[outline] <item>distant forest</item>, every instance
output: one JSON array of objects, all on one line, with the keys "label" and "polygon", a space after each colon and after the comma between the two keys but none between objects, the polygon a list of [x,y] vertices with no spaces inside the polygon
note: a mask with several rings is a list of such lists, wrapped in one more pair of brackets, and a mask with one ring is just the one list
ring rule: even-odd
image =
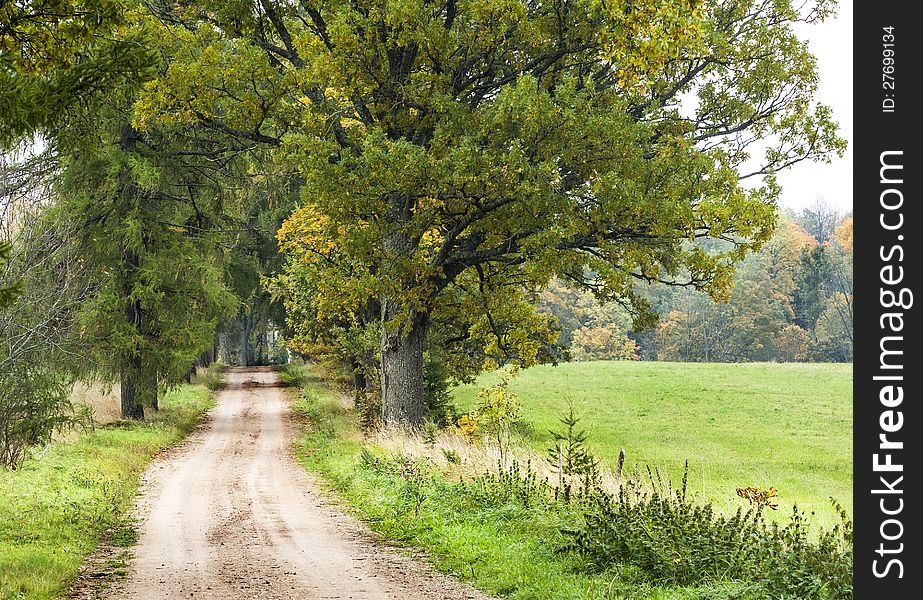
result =
[{"label": "distant forest", "polygon": [[542,311],[556,317],[562,329],[559,342],[569,349],[571,360],[651,360],[697,362],[846,362],[853,359],[853,217],[838,212],[822,200],[799,212],[780,210],[777,229],[771,241],[739,263],[728,298],[716,301],[703,292],[660,284],[639,286],[638,291],[661,317],[655,327],[635,328],[630,312],[615,302],[600,304],[590,292],[577,291],[557,282],[540,292],[537,303]]}]

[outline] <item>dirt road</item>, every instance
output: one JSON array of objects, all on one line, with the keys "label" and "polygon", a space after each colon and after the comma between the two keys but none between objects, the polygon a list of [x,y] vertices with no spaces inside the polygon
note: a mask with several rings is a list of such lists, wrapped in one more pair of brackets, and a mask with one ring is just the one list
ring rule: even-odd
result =
[{"label": "dirt road", "polygon": [[227,389],[222,391],[206,425],[179,448],[155,462],[145,475],[139,500],[140,538],[126,579],[116,584],[106,597],[156,600],[177,598],[252,599],[457,599],[485,597],[401,553],[378,544],[359,523],[328,505],[304,470],[293,460],[291,448],[294,432],[284,391],[275,385],[276,375],[266,369],[230,370]]}]

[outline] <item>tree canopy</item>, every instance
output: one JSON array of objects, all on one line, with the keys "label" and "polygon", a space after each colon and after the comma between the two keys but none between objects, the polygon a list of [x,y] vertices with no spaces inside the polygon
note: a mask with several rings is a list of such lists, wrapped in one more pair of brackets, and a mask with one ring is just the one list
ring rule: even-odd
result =
[{"label": "tree canopy", "polygon": [[[206,125],[238,138],[274,146],[302,177],[302,208],[292,217],[309,221],[312,235],[303,241],[321,253],[333,243],[346,264],[364,273],[349,285],[380,305],[382,386],[387,423],[420,423],[422,356],[430,320],[458,281],[476,271],[480,280],[502,279],[528,289],[559,275],[633,307],[640,319],[649,316],[635,289],[636,281],[666,281],[726,294],[733,262],[765,241],[772,232],[776,188],[772,173],[803,159],[821,159],[843,148],[827,109],[812,100],[817,81],[815,62],[791,26],[824,18],[832,6],[822,1],[807,9],[770,1],[620,3],[592,0],[544,3],[521,1],[446,1],[281,3],[263,0],[254,4],[199,3],[172,14],[181,44],[173,46],[167,72],[147,85],[134,117],[139,128],[171,123]],[[745,190],[740,179],[764,175],[764,185]],[[695,241],[707,238],[726,242],[707,251]],[[769,140],[762,156],[754,152],[760,140]]]},{"label": "tree canopy", "polygon": [[[536,293],[556,278],[623,306],[639,327],[656,321],[642,284],[660,282],[729,297],[735,263],[770,240],[776,220],[777,172],[803,160],[824,160],[844,149],[828,108],[816,103],[817,66],[795,26],[822,21],[835,7],[827,0],[795,5],[788,0],[675,0],[632,2],[613,0],[298,0],[156,2],[117,12],[105,1],[62,2],[72,18],[48,22],[72,43],[49,61],[4,57],[0,75],[15,80],[11,99],[21,110],[30,96],[85,69],[100,76],[76,76],[82,86],[59,84],[67,98],[98,95],[100,82],[123,81],[126,71],[138,73],[106,120],[105,164],[74,156],[71,167],[98,172],[78,185],[125,199],[118,227],[104,229],[109,262],[131,266],[119,283],[121,297],[160,302],[161,295],[198,306],[195,293],[148,270],[186,264],[196,281],[217,282],[203,254],[192,220],[201,218],[200,203],[219,194],[230,173],[241,185],[231,193],[241,198],[264,186],[298,201],[277,235],[286,261],[266,285],[283,301],[297,343],[332,342],[356,371],[379,384],[384,424],[419,427],[423,418],[425,357],[439,360],[459,377],[506,361],[526,365],[558,358],[557,326],[535,308]],[[25,35],[41,36],[18,14],[34,1],[1,18],[3,43],[21,49]],[[49,126],[49,111],[19,111],[6,124],[6,136]],[[580,335],[596,341],[603,332],[587,330]],[[111,52],[127,43],[132,52]],[[205,304],[223,305],[214,294]]]}]

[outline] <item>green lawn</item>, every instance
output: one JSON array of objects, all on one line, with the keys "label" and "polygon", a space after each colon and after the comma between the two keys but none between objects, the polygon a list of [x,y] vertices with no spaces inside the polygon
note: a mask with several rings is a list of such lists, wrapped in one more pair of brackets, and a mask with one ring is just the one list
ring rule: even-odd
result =
[{"label": "green lawn", "polygon": [[[589,434],[588,446],[607,463],[614,464],[621,446],[627,451],[626,468],[647,465],[661,469],[678,481],[686,459],[690,463],[690,489],[731,508],[740,504],[734,488],[755,485],[761,487],[775,486],[781,495],[780,513],[788,515],[794,502],[803,510],[817,512],[816,523],[827,526],[839,522],[827,501],[831,495],[851,511],[852,502],[852,366],[841,364],[715,364],[632,362],[589,362],[537,367],[521,371],[510,385],[522,405],[524,419],[532,426],[526,441],[540,451],[552,445],[549,429],[561,429],[557,419],[563,415],[569,397]],[[454,394],[463,411],[473,406],[478,387],[496,381],[496,375],[484,375],[476,384],[459,387]]]},{"label": "green lawn", "polygon": [[[0,470],[0,598],[48,599],[58,597],[76,575],[86,556],[91,553],[107,530],[128,525],[125,520],[137,487],[138,475],[158,451],[179,440],[195,427],[204,411],[211,407],[211,394],[202,386],[183,386],[161,399],[161,410],[144,423],[115,422],[80,436],[74,442],[59,442],[52,445],[40,460],[30,459],[17,471]],[[118,538],[131,538],[130,532],[119,531]]]}]

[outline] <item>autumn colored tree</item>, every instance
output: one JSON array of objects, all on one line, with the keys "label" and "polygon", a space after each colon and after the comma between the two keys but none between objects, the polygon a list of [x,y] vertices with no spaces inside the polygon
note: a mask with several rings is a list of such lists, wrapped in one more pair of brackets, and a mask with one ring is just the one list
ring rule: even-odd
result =
[{"label": "autumn colored tree", "polygon": [[70,106],[82,103],[133,78],[151,63],[151,54],[146,45],[138,43],[137,32],[126,26],[126,5],[119,0],[23,0],[0,3],[0,146],[48,127],[60,120]]},{"label": "autumn colored tree", "polygon": [[732,290],[727,302],[716,303],[700,292],[679,289],[659,299],[658,309],[666,315],[654,338],[647,341],[657,346],[657,357],[663,360],[736,362],[741,361],[800,361],[812,358],[813,340],[801,327],[795,324],[794,298],[801,272],[802,254],[818,247],[816,241],[796,222],[781,214],[773,237],[757,252],[750,255],[739,264],[735,274]]},{"label": "autumn colored tree", "polygon": [[843,219],[837,226],[835,230],[836,239],[838,244],[850,258],[853,256],[853,242],[854,238],[853,225],[853,218],[849,216]]},{"label": "autumn colored tree", "polygon": [[591,324],[577,329],[574,333],[571,348],[571,355],[576,360],[636,360],[638,355],[636,342],[628,337],[626,332],[613,323],[607,325]]},{"label": "autumn colored tree", "polygon": [[[445,298],[461,283],[486,289],[537,288],[559,275],[593,290],[601,300],[618,298],[633,307],[640,321],[650,321],[649,308],[634,291],[637,280],[692,286],[720,296],[728,290],[734,262],[769,238],[774,220],[775,172],[801,160],[824,158],[843,149],[828,110],[813,101],[817,78],[814,59],[792,29],[797,23],[822,21],[834,6],[825,0],[796,8],[786,0],[760,0],[632,2],[577,0],[537,3],[520,0],[366,0],[215,2],[182,3],[160,21],[172,27],[168,69],[145,89],[133,121],[142,130],[162,124],[205,125],[236,139],[274,147],[303,179],[301,216],[317,225],[310,245],[334,245],[345,261],[369,274],[356,283],[379,307],[382,410],[386,425],[419,426],[423,416],[423,359],[428,331]],[[764,186],[744,190],[740,178],[765,176]],[[765,156],[753,156],[754,141],[771,140]],[[707,251],[692,240],[721,240]]]}]

